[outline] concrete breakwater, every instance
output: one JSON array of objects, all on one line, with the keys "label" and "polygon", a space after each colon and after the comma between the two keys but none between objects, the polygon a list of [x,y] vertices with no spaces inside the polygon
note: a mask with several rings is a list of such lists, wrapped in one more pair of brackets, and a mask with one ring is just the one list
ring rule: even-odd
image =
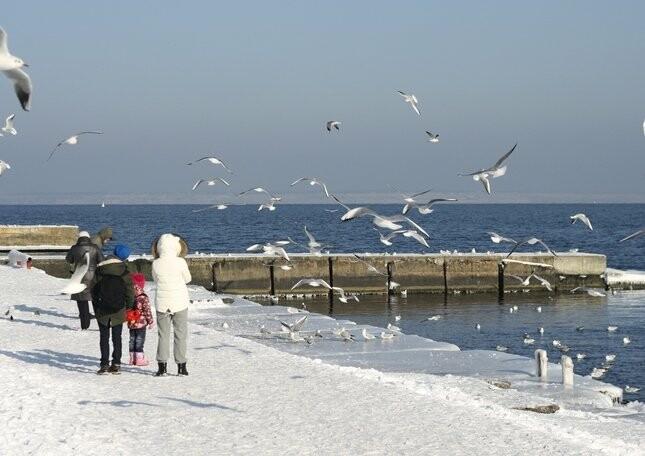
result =
[{"label": "concrete breakwater", "polygon": [[[554,292],[569,291],[576,287],[605,287],[606,256],[597,254],[575,253],[562,253],[555,256],[544,253],[514,253],[509,262],[504,261],[506,254],[373,254],[361,255],[361,262],[349,254],[312,255],[306,254],[290,254],[291,262],[266,255],[189,255],[187,259],[194,283],[213,291],[244,295],[327,294],[327,289],[304,287],[292,291],[291,287],[301,278],[320,278],[349,292],[364,293],[388,293],[388,284],[393,281],[399,284],[399,290],[406,290],[410,293],[500,293],[519,290],[548,291],[535,279],[525,286],[512,276],[527,277],[533,272],[550,282]],[[58,277],[69,277],[69,267],[62,256],[34,256],[34,266]],[[131,261],[132,269],[142,272],[151,281],[151,257],[139,257]]]}]

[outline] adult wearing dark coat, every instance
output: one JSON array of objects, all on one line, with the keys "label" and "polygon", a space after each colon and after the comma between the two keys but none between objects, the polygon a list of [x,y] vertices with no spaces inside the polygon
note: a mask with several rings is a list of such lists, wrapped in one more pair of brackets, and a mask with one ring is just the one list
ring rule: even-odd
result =
[{"label": "adult wearing dark coat", "polygon": [[[98,374],[112,373],[119,374],[120,370],[122,351],[122,330],[123,324],[126,320],[126,309],[133,308],[135,299],[132,278],[125,262],[130,254],[129,248],[124,245],[117,245],[112,255],[98,265],[96,273],[97,281],[91,292],[98,298],[101,294],[118,298],[119,304],[118,308],[109,310],[101,308],[100,299],[95,300],[95,313],[99,328],[101,359]],[[116,278],[122,280],[120,287],[107,290],[107,277]],[[109,343],[111,337],[113,348],[111,365],[109,355]],[[118,296],[114,296],[117,291],[124,294]]]},{"label": "adult wearing dark coat", "polygon": [[78,306],[81,329],[84,330],[88,329],[90,325],[90,320],[89,303],[92,299],[91,294],[91,289],[95,281],[95,272],[98,264],[104,260],[104,256],[99,248],[91,242],[89,234],[85,231],[81,231],[79,235],[77,242],[68,252],[66,256],[66,261],[72,265],[72,272],[77,267],[85,263],[85,254],[89,253],[89,267],[87,272],[81,282],[86,285],[85,290],[79,293],[71,295],[71,300],[75,300]]}]

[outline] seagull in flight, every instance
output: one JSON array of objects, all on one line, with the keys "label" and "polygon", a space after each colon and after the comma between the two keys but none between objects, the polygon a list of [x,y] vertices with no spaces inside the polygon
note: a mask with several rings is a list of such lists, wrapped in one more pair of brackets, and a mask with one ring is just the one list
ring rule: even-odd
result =
[{"label": "seagull in flight", "polygon": [[554,256],[558,256],[548,245],[538,238],[533,237],[523,241],[515,244],[514,246],[506,257],[506,259],[510,257],[512,253],[514,253],[516,249],[524,245],[532,245],[539,244],[543,246],[550,254]]},{"label": "seagull in flight", "polygon": [[429,131],[425,131],[428,136],[429,137],[428,142],[434,143],[438,143],[439,141],[439,134],[434,134]]},{"label": "seagull in flight", "polygon": [[193,191],[197,189],[201,184],[205,184],[209,186],[215,186],[217,182],[221,182],[227,186],[230,186],[229,182],[228,182],[222,178],[217,177],[219,178],[205,179],[200,179],[196,181],[192,188]]},{"label": "seagull in flight", "polygon": [[254,192],[259,193],[263,193],[267,195],[271,198],[272,201],[279,201],[283,198],[276,196],[272,194],[267,190],[262,187],[256,187],[244,191],[238,194],[238,196],[242,196],[249,193]]},{"label": "seagull in flight", "polygon": [[310,286],[315,288],[322,287],[333,292],[334,291],[339,293],[339,301],[346,303],[351,299],[356,300],[354,301],[359,302],[358,297],[354,294],[346,294],[343,288],[337,287],[333,287],[326,282],[325,280],[316,278],[306,278],[299,281],[291,287],[291,290],[303,286]]},{"label": "seagull in flight", "polygon": [[0,175],[1,175],[6,171],[12,168],[11,167],[9,164],[2,160],[0,160]]},{"label": "seagull in flight", "polygon": [[334,128],[339,131],[341,123],[340,121],[332,120],[326,122],[326,128],[328,132],[331,132],[333,128]]},{"label": "seagull in flight", "polygon": [[378,269],[373,265],[364,259],[359,256],[353,253],[353,257],[357,260],[362,263],[367,267],[368,271],[382,276],[386,277],[389,275],[385,272],[383,272]]},{"label": "seagull in flight", "polygon": [[569,292],[574,293],[581,292],[585,292],[589,295],[595,297],[605,297],[606,295],[605,293],[586,287],[576,287]]},{"label": "seagull in flight", "polygon": [[0,69],[13,83],[15,92],[22,107],[26,111],[30,110],[32,86],[30,76],[22,69],[29,66],[22,59],[12,55],[8,49],[8,39],[7,34],[0,26]]},{"label": "seagull in flight", "polygon": [[304,181],[309,183],[312,186],[317,185],[321,187],[327,197],[330,197],[326,184],[317,178],[305,177],[301,177],[289,185],[292,187],[299,183]]},{"label": "seagull in flight", "polygon": [[419,103],[415,95],[411,94],[406,94],[406,93],[399,90],[400,91],[396,91],[403,97],[404,102],[409,103],[411,107],[417,114],[418,115],[420,115],[420,113],[418,105]]},{"label": "seagull in flight", "polygon": [[80,136],[88,134],[104,134],[100,131],[84,131],[78,133],[63,140],[59,142],[56,146],[51,152],[47,160],[48,161],[50,160],[58,148],[64,145],[76,145],[78,142]]},{"label": "seagull in flight", "polygon": [[211,156],[207,156],[191,162],[185,164],[188,165],[192,165],[200,162],[207,161],[212,164],[222,166],[228,173],[232,174],[232,172],[225,164],[222,160],[216,157]]},{"label": "seagull in flight", "polygon": [[308,316],[304,314],[304,316],[300,318],[293,323],[290,324],[280,320],[280,325],[290,333],[296,333],[300,331],[303,327],[306,321]]},{"label": "seagull in flight", "polygon": [[460,176],[472,176],[473,180],[479,181],[483,184],[485,191],[489,194],[491,194],[491,188],[490,179],[500,177],[506,174],[507,169],[507,165],[503,165],[504,161],[513,153],[517,146],[517,143],[491,167],[468,173],[461,173]]},{"label": "seagull in flight", "polygon": [[[15,114],[11,114],[6,118],[4,127],[1,129],[3,133],[7,134],[16,135],[17,131],[14,127],[14,122]],[[1,134],[0,134],[1,137],[3,135]]]},{"label": "seagull in flight", "polygon": [[399,235],[403,235],[404,237],[411,238],[415,240],[424,246],[429,248],[429,244],[425,238],[415,230],[406,230],[402,229],[393,231],[384,236],[378,229],[374,228],[379,234],[380,240],[384,245],[389,246],[393,245],[391,239]]},{"label": "seagull in flight", "polygon": [[411,207],[417,203],[416,199],[420,196],[424,195],[432,191],[432,189],[428,189],[423,191],[411,194],[407,194],[400,191],[393,186],[389,186],[393,189],[399,193],[403,197],[403,201],[406,203],[402,211],[403,215],[407,213]]},{"label": "seagull in flight", "polygon": [[581,222],[585,225],[591,230],[593,231],[593,228],[590,219],[583,213],[577,213],[571,216],[570,215],[571,224],[575,224],[577,220]]},{"label": "seagull in flight", "polygon": [[443,202],[455,202],[459,200],[452,198],[436,198],[430,200],[424,204],[412,203],[408,203],[404,206],[402,214],[406,214],[412,208],[416,208],[419,213],[423,215],[431,214],[435,210],[431,207],[436,203]]},{"label": "seagull in flight", "polygon": [[383,216],[366,207],[362,207],[350,208],[339,200],[335,195],[330,196],[348,211],[341,217],[341,221],[346,221],[365,216],[369,216],[372,217],[372,223],[378,227],[390,230],[400,230],[403,226],[399,223],[407,223],[419,232],[423,233],[427,238],[429,235],[424,229],[411,219],[403,215]]},{"label": "seagull in flight", "polygon": [[197,213],[212,209],[223,210],[227,209],[229,206],[229,204],[216,204],[204,208],[198,209],[192,211],[193,213]]},{"label": "seagull in flight", "polygon": [[266,254],[278,256],[284,259],[288,262],[290,262],[290,259],[284,247],[290,243],[290,241],[277,241],[273,243],[259,244],[255,244],[247,248],[246,251],[251,252],[259,252],[261,251]]},{"label": "seagull in flight", "polygon": [[498,244],[503,243],[501,242],[507,243],[518,244],[518,242],[510,238],[506,237],[494,232],[487,232],[487,233],[490,237],[492,242]]}]

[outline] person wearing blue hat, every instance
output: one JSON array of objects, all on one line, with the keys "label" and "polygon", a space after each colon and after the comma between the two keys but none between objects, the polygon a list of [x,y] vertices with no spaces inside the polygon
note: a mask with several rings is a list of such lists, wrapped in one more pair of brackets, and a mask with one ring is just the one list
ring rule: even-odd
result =
[{"label": "person wearing blue hat", "polygon": [[[108,259],[100,263],[96,271],[97,281],[92,290],[92,295],[96,318],[99,326],[101,359],[98,374],[104,374],[108,373],[119,374],[120,370],[122,351],[122,330],[123,324],[126,320],[126,309],[134,308],[134,289],[132,279],[125,262],[131,253],[128,246],[120,244],[115,246],[113,253]],[[113,344],[112,360],[110,365],[109,349],[110,335]]]}]

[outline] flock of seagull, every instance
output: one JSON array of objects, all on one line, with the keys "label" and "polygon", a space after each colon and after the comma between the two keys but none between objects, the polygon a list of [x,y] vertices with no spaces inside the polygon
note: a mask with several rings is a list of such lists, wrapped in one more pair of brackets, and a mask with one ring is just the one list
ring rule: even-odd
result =
[{"label": "flock of seagull", "polygon": [[[370,219],[381,243],[391,247],[397,238],[412,239],[428,249],[429,234],[418,224],[406,215],[415,208],[420,215],[432,214],[434,204],[445,202],[456,202],[456,198],[437,198],[421,200],[421,196],[428,195],[430,189],[410,194],[402,194],[403,207],[400,214],[387,215],[379,213],[366,206],[350,207],[331,192],[325,182],[316,177],[301,177],[290,183],[291,188],[302,183],[319,187],[325,197],[334,201],[345,210],[340,219],[345,222],[362,218]],[[8,48],[7,33],[0,27],[0,69],[11,82],[22,109],[29,112],[31,106],[32,84],[29,76],[24,69],[28,66],[22,59],[11,54]],[[517,148],[517,143],[490,167],[459,174],[481,183],[487,195],[492,193],[491,180],[505,175],[508,168],[506,162]],[[259,252],[282,258],[286,263],[279,266],[286,270],[291,268],[289,255],[285,247],[290,244],[302,245],[290,239],[256,244],[246,248],[250,252]],[[359,301],[358,295],[345,292],[342,288],[332,286],[321,278],[306,278],[295,283],[291,289],[302,287],[322,287],[337,295],[340,302]],[[506,260],[519,248],[526,245],[540,245],[553,255],[557,255],[545,242],[534,236],[520,241],[493,232],[488,232],[493,243],[509,243],[512,247]],[[275,211],[282,198],[263,187],[254,187],[236,194],[240,198],[248,194],[262,194],[266,199],[258,206],[258,211]],[[78,144],[80,136],[91,135],[101,135],[102,131],[81,131],[58,142],[47,157],[48,162],[60,148]],[[523,286],[528,286],[533,280],[551,292],[553,286],[533,270],[527,277],[507,275]],[[234,174],[220,157],[207,156],[188,163],[189,166],[205,163],[221,168],[229,174]],[[229,181],[221,177],[199,178],[191,187],[195,192],[202,186],[230,185]],[[305,225],[304,230],[308,240],[306,247],[312,255],[321,255],[325,246],[316,240]],[[419,99],[413,94],[397,91],[403,100],[417,115],[421,116]],[[282,323],[282,327],[297,341],[299,331],[308,317],[304,316],[293,324]],[[0,136],[18,134],[14,124],[16,114],[11,114],[5,120]],[[599,378],[610,368],[615,359],[615,355],[607,355],[606,364],[593,370],[592,377]],[[577,213],[570,216],[571,224],[580,222],[590,230],[594,230],[588,215]],[[342,121],[330,120],[324,124],[329,133],[341,131]],[[372,274],[388,275],[355,254],[355,260],[363,262]],[[579,286],[571,292],[585,292],[594,296],[605,295],[599,291]],[[382,339],[391,338],[399,328],[388,323],[388,331],[381,334]],[[231,205],[219,203],[193,212],[199,212],[210,209],[225,210]],[[439,143],[439,134],[425,130],[429,143]],[[645,234],[645,227],[619,241],[624,242]],[[12,168],[9,164],[0,159],[0,176]],[[337,334],[345,340],[353,340],[354,336],[344,329]],[[570,348],[555,339],[552,344],[564,353]],[[536,341],[526,333],[524,344],[531,344]],[[442,317],[434,315],[423,321],[436,321]],[[363,331],[364,340],[369,340],[375,337]],[[397,282],[389,281],[391,289],[398,286]],[[506,351],[507,347],[497,346],[498,351]],[[577,359],[584,359],[585,355],[578,352]],[[630,342],[629,337],[624,337],[625,346]],[[615,327],[609,326],[608,331],[616,331]],[[509,310],[513,312],[518,309],[514,307]],[[337,211],[326,209],[329,213]],[[79,275],[84,269],[79,268]],[[645,121],[643,127],[645,135]]]}]

